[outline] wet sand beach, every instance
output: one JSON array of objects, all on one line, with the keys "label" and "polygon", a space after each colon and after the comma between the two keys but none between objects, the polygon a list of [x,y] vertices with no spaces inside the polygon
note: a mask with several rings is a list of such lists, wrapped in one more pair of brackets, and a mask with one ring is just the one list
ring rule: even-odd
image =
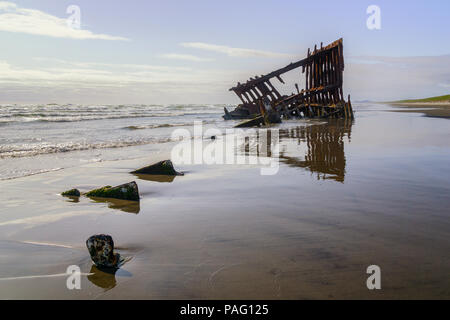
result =
[{"label": "wet sand beach", "polygon": [[[0,299],[450,299],[450,178],[450,128],[446,119],[428,118],[412,112],[394,113],[388,105],[367,104],[355,106],[356,118],[353,123],[340,120],[312,121],[285,121],[280,127],[280,154],[278,174],[263,176],[259,165],[176,165],[176,169],[186,174],[172,178],[131,175],[130,171],[170,157],[170,151],[175,142],[131,146],[113,150],[124,156],[119,159],[80,163],[60,170],[0,181]],[[114,274],[103,272],[93,266],[85,245],[86,238],[97,233],[111,234],[119,253],[132,259]],[[142,196],[139,204],[122,201],[96,201],[83,197],[73,199],[61,197],[58,193],[75,187],[83,191],[106,185],[117,185],[135,180]],[[81,267],[81,290],[67,290],[65,271],[70,264]],[[381,266],[382,290],[368,290],[366,268],[371,265]],[[258,157],[262,146],[238,146],[235,153]],[[204,145],[218,143],[223,136],[214,140],[203,139]],[[70,157],[70,152],[60,157]]]},{"label": "wet sand beach", "polygon": [[428,117],[443,118],[450,119],[450,102],[410,102],[408,103],[391,103],[391,105],[402,108],[405,108],[405,110],[396,110],[396,112],[416,112],[421,113]]}]

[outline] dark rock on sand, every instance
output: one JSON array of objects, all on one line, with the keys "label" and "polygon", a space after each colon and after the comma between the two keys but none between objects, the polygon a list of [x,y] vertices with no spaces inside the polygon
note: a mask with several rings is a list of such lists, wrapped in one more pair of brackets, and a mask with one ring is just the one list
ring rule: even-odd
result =
[{"label": "dark rock on sand", "polygon": [[61,194],[62,196],[71,197],[80,197],[81,194],[79,190],[77,189],[71,189],[71,190],[64,192]]},{"label": "dark rock on sand", "polygon": [[109,198],[125,200],[139,201],[139,193],[137,184],[134,181],[129,183],[121,185],[115,187],[107,186],[97,189],[91,191],[85,194],[88,197]]},{"label": "dark rock on sand", "polygon": [[169,160],[165,160],[149,166],[139,169],[130,173],[135,174],[141,174],[160,175],[183,175],[185,174],[176,171],[173,166],[172,162]]},{"label": "dark rock on sand", "polygon": [[114,242],[111,236],[102,234],[98,235],[93,235],[86,241],[86,245],[89,251],[92,260],[97,267],[102,268],[118,268],[121,260],[120,258],[120,254],[114,252]]}]

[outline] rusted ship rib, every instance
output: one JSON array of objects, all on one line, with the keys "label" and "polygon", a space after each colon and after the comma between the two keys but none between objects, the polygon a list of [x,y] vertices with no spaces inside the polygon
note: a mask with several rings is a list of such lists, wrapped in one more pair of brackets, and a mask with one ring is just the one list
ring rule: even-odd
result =
[{"label": "rusted ship rib", "polygon": [[[230,112],[225,108],[224,119],[254,119],[259,116],[263,118],[264,114],[276,114],[283,119],[320,117],[327,118],[340,118],[353,119],[354,116],[349,95],[347,101],[345,101],[342,87],[343,83],[344,60],[343,51],[343,40],[342,38],[324,47],[321,43],[320,48],[314,47],[313,52],[309,48],[306,58],[263,76],[251,78],[245,83],[239,83],[231,89],[239,98],[243,102],[236,109]],[[281,95],[271,82],[274,77],[283,84],[286,84],[280,76],[286,73],[300,67],[305,75],[305,88],[300,91],[298,84],[294,84],[297,92],[289,96]]]}]

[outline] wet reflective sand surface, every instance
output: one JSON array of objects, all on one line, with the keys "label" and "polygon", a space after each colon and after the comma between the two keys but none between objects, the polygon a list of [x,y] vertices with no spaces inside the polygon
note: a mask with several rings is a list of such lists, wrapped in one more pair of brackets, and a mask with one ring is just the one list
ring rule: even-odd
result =
[{"label": "wet reflective sand surface", "polygon": [[[416,113],[392,113],[387,106],[374,105],[358,107],[355,122],[335,121],[284,122],[280,128],[280,166],[277,175],[262,176],[258,165],[182,165],[176,169],[187,172],[185,176],[171,179],[130,175],[129,171],[168,157],[168,154],[149,154],[147,158],[96,163],[70,169],[1,182],[0,235],[0,298],[90,299],[380,299],[450,298],[450,138],[450,122],[445,119],[426,118]],[[61,198],[58,193],[74,186],[83,191],[103,185],[116,185],[134,180],[138,183],[141,195],[140,204],[117,201]],[[130,260],[116,272],[105,272],[93,266],[84,243],[89,236],[98,233],[112,234],[118,251]],[[382,289],[371,291],[366,288],[366,268],[371,265],[380,265]],[[81,267],[81,290],[67,290],[65,273],[69,264]],[[258,156],[263,146],[238,146],[237,153]]]}]

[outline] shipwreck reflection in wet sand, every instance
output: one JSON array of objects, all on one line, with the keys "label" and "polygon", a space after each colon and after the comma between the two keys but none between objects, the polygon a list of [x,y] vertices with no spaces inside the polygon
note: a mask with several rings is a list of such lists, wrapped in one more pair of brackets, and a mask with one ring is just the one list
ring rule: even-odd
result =
[{"label": "shipwreck reflection in wet sand", "polygon": [[339,119],[340,120],[330,120],[329,123],[322,125],[316,125],[305,127],[297,127],[293,129],[284,130],[280,130],[280,139],[283,143],[296,142],[300,144],[306,144],[307,150],[304,159],[297,157],[288,156],[286,151],[280,150],[280,160],[291,166],[296,167],[307,168],[313,173],[317,173],[317,180],[324,180],[330,179],[341,182],[344,182],[346,170],[346,160],[344,148],[344,138],[347,137],[349,143],[351,139],[351,129],[352,123],[351,121]]},{"label": "shipwreck reflection in wet sand", "polygon": [[[307,169],[313,173],[317,173],[317,180],[333,180],[344,183],[346,170],[346,160],[344,148],[344,138],[347,137],[349,143],[351,140],[351,133],[352,121],[341,119],[329,119],[326,123],[307,126],[299,126],[292,128],[281,128],[278,133],[280,142],[279,160],[290,166]],[[272,151],[275,143],[273,129],[268,129],[266,140],[270,143],[260,143],[260,139],[247,140],[238,148],[237,153],[249,156],[266,157],[272,157],[276,156]]]}]

